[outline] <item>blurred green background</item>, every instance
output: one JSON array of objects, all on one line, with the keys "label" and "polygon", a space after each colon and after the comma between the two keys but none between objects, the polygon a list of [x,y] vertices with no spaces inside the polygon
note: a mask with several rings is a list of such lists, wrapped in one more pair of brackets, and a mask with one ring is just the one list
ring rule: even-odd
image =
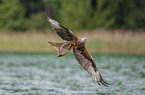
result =
[{"label": "blurred green background", "polygon": [[59,22],[63,25],[71,30],[81,37],[86,36],[88,40],[87,46],[90,51],[94,53],[124,53],[141,54],[145,54],[145,31],[144,33],[145,27],[145,0],[0,0],[0,51],[3,52],[11,51],[14,52],[47,52],[45,51],[52,52],[56,51],[47,45],[47,40],[56,41],[62,41],[58,37],[53,31],[47,20],[47,16],[45,10],[45,4],[48,4],[53,10],[56,15]]},{"label": "blurred green background", "polygon": [[48,23],[46,19],[46,16],[44,7],[45,3],[48,3],[54,11],[59,19],[61,20],[61,23],[67,27],[71,28],[71,30],[87,30],[99,28],[106,29],[118,29],[122,28],[129,29],[145,29],[145,1],[143,0],[0,0],[0,30],[17,30],[24,31],[36,29],[41,30],[42,30],[49,27]]}]

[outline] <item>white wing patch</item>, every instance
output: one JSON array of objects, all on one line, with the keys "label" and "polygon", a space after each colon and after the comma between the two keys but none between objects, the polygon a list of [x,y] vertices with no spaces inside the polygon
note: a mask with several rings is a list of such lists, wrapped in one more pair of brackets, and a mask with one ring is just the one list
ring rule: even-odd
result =
[{"label": "white wing patch", "polygon": [[48,20],[53,27],[57,29],[61,29],[63,28],[59,25],[61,24],[56,21],[52,19],[48,18]]},{"label": "white wing patch", "polygon": [[92,76],[92,77],[94,81],[95,82],[99,82],[101,80],[99,71],[95,72],[91,65],[90,65],[88,69],[87,70]]}]

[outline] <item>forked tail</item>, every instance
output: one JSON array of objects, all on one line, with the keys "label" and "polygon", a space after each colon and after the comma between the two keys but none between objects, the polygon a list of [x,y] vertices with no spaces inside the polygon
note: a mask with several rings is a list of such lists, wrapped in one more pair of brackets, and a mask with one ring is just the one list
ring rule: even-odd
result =
[{"label": "forked tail", "polygon": [[72,45],[69,43],[58,43],[52,42],[48,42],[49,44],[55,47],[58,53],[58,57],[64,56],[66,54],[72,49]]}]

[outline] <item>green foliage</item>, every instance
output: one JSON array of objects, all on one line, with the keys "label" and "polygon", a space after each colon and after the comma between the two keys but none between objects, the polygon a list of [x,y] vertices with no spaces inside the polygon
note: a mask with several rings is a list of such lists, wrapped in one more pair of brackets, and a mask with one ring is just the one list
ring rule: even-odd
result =
[{"label": "green foliage", "polygon": [[[50,26],[47,20],[46,15],[43,13],[32,14],[30,15],[30,18],[26,20],[26,26],[28,30],[43,30],[47,28]],[[30,19],[30,20],[29,19]],[[47,27],[46,26],[47,26]]]},{"label": "green foliage", "polygon": [[137,0],[96,0],[98,1],[97,4],[97,8],[95,12],[95,14],[93,20],[93,21],[97,23],[94,24],[98,27],[105,28],[117,29],[120,28],[132,29],[136,29],[145,28],[144,25],[145,27],[145,14],[144,16],[145,12],[145,1],[141,0],[135,1]]},{"label": "green foliage", "polygon": [[143,0],[127,0],[126,4],[125,2],[126,6],[124,10],[126,15],[125,15],[123,19],[124,19],[124,23],[126,28],[136,29],[137,28],[145,28],[145,8],[144,4],[145,6],[145,1]]},{"label": "green foliage", "polygon": [[20,0],[21,5],[24,6],[26,11],[25,12],[25,17],[28,18],[29,18],[31,14],[36,14],[44,10],[44,4],[42,0]]},{"label": "green foliage", "polygon": [[145,1],[143,0],[0,0],[0,30],[18,30],[22,31],[31,30],[43,30],[49,28],[50,25],[48,25],[47,18],[45,11],[44,6],[47,3],[54,11],[62,24],[66,27],[72,30],[84,30],[89,29],[87,30],[99,28],[108,29],[118,29],[122,28],[127,29],[145,29],[145,5]]},{"label": "green foliage", "polygon": [[22,6],[21,5],[19,1],[20,0],[1,0],[0,9],[0,15],[1,13],[0,18],[0,28],[6,30],[6,29],[19,30],[17,29],[24,30],[25,28],[26,27],[22,25],[25,23],[24,12],[25,14],[25,8]]},{"label": "green foliage", "polygon": [[88,23],[89,19],[90,20],[92,9],[91,11],[90,1],[88,0],[62,0],[61,2],[61,6],[60,15],[63,21],[62,23],[67,27],[68,27],[74,30],[83,29],[85,28],[83,27],[87,27]]},{"label": "green foliage", "polygon": [[45,4],[47,4],[52,8],[55,13],[55,14],[59,16],[59,14],[58,14],[60,10],[61,4],[61,0],[43,0]]}]

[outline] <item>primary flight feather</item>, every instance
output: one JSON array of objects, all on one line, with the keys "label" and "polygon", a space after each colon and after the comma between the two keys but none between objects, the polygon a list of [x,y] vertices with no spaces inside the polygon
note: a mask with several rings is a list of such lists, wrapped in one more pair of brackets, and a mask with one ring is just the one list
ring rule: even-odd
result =
[{"label": "primary flight feather", "polygon": [[96,81],[99,85],[103,84],[101,85],[107,86],[110,84],[104,80],[101,75],[100,72],[99,72],[94,60],[88,51],[85,46],[86,38],[87,37],[80,38],[77,36],[71,31],[63,26],[58,22],[52,18],[53,17],[48,16],[48,20],[50,23],[50,24],[54,30],[58,35],[60,37],[67,42],[63,43],[47,42],[49,43],[56,48],[58,52],[58,56],[60,57],[65,55],[66,54],[72,49],[73,49],[73,53],[76,59],[81,66],[83,68],[91,75],[94,81],[95,83]]}]

